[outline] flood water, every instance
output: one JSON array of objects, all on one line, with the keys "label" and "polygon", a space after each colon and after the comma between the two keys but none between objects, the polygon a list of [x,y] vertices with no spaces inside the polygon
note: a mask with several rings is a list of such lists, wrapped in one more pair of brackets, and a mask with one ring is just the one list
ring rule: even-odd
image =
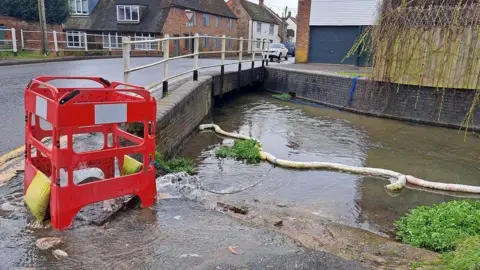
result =
[{"label": "flood water", "polygon": [[[367,230],[390,238],[393,231],[393,222],[410,208],[420,205],[429,205],[454,199],[451,195],[423,191],[409,188],[392,197],[384,191],[387,180],[328,171],[304,171],[275,168],[265,162],[255,165],[215,157],[215,150],[224,144],[231,145],[233,140],[219,137],[210,131],[193,135],[179,154],[197,161],[198,178],[202,187],[215,191],[230,191],[249,186],[261,180],[255,187],[233,195],[216,196],[188,186],[178,186],[179,193],[165,188],[169,182],[158,182],[157,188],[161,194],[166,192],[180,197],[167,199],[159,194],[160,201],[151,208],[124,211],[104,226],[96,226],[77,220],[70,230],[59,232],[49,229],[30,228],[31,218],[23,204],[23,180],[21,174],[0,188],[0,269],[21,269],[35,267],[39,269],[243,269],[247,265],[254,269],[294,269],[286,264],[306,261],[301,255],[306,250],[290,238],[259,226],[252,226],[212,209],[218,199],[226,198],[230,201],[248,205],[257,202],[276,207],[305,210],[313,216]],[[253,92],[227,98],[215,108],[210,120],[227,130],[251,136],[261,141],[264,150],[280,158],[301,161],[326,161],[358,166],[366,166],[390,169],[429,180],[480,185],[480,139],[469,134],[464,142],[464,133],[453,130],[356,115],[314,105],[282,101],[272,98],[270,93]],[[63,244],[58,247],[68,253],[68,258],[56,259],[51,250],[43,251],[35,247],[35,240],[48,236],[62,237]],[[242,255],[234,255],[226,249],[230,246],[237,246],[243,251]],[[311,266],[304,269],[315,269],[319,267]],[[258,211],[254,214],[269,215]]]},{"label": "flood water", "polygon": [[[334,162],[356,166],[364,166],[389,169],[433,181],[480,185],[480,139],[470,134],[465,137],[464,133],[456,130],[402,122],[353,114],[311,104],[287,102],[272,98],[270,93],[252,93],[232,98],[217,106],[211,120],[227,131],[240,133],[256,138],[262,143],[264,151],[269,152],[278,158],[299,161],[313,161]],[[182,151],[181,155],[197,159],[199,177],[209,183],[209,188],[215,190],[230,190],[229,187],[245,187],[258,181],[268,172],[261,183],[250,190],[234,195],[237,201],[257,201],[306,208],[314,214],[336,222],[368,230],[386,236],[393,235],[393,222],[411,208],[421,205],[430,205],[454,199],[453,196],[408,188],[394,196],[389,195],[383,187],[389,182],[384,179],[326,171],[305,171],[277,168],[270,170],[271,165],[264,162],[257,165],[248,165],[238,161],[217,159],[214,152],[222,145],[231,145],[234,140],[221,138],[211,132],[202,132],[192,138]]]}]

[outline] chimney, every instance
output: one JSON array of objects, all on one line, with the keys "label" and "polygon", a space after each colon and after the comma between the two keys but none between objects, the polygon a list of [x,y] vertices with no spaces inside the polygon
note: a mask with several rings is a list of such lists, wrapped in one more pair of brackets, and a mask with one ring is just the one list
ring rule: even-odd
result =
[{"label": "chimney", "polygon": [[259,0],[259,4],[262,8],[264,5],[264,0]]}]

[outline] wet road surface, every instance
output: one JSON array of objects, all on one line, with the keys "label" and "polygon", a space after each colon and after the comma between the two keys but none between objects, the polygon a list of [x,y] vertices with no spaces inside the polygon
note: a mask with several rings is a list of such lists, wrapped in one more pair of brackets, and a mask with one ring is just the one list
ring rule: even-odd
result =
[{"label": "wet road surface", "polygon": [[[123,81],[123,64],[122,59],[100,59],[96,60],[88,60],[22,65],[8,66],[0,67],[0,123],[2,124],[0,130],[0,156],[24,143],[24,115],[23,102],[24,88],[32,78],[43,75],[62,76],[99,76],[111,81]],[[136,72],[131,75],[131,83],[144,86],[163,80],[163,65],[150,68]],[[169,74],[174,75],[191,69],[193,59],[179,59],[169,63]],[[131,67],[135,67],[158,61],[162,58],[131,58]],[[200,59],[199,67],[221,63],[219,59]],[[226,71],[234,71],[238,70],[238,65],[228,65],[224,67]],[[220,67],[201,70],[200,75],[204,72],[211,71],[219,71]],[[63,81],[58,81],[57,86],[63,86],[68,85]],[[87,85],[83,84],[74,84],[74,86],[96,86],[95,84],[91,85]],[[246,63],[242,68],[247,69],[251,66]],[[226,63],[231,63],[237,60],[226,60]],[[295,59],[291,59],[287,62],[281,64],[290,63]],[[260,66],[262,62],[256,62],[256,66]]]}]

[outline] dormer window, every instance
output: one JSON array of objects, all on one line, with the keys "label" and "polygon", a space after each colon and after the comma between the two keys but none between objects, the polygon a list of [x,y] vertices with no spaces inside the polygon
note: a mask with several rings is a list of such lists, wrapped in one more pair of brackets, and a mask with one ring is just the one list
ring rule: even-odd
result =
[{"label": "dormer window", "polygon": [[117,21],[120,22],[139,22],[139,6],[117,5]]}]

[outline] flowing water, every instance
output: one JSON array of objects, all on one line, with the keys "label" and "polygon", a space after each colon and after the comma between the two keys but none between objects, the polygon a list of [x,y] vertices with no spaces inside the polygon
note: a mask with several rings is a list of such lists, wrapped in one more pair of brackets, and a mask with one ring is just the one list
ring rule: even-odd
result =
[{"label": "flowing water", "polygon": [[[434,181],[480,185],[480,139],[469,134],[455,130],[370,117],[348,113],[311,104],[287,102],[272,98],[269,93],[251,93],[225,101],[215,109],[211,120],[225,130],[244,134],[258,139],[262,144],[264,150],[279,158],[297,161],[314,161],[333,162],[356,166],[365,166],[389,169]],[[327,171],[304,171],[275,168],[264,177],[263,182],[250,190],[234,195],[237,201],[260,200],[265,203],[306,208],[314,214],[338,222],[384,235],[391,235],[394,229],[393,222],[411,208],[421,205],[430,205],[454,199],[450,194],[435,193],[409,188],[397,195],[388,195],[383,186],[389,182],[384,179]],[[228,138],[223,139],[211,132],[202,132],[191,139],[180,155],[197,159],[199,177],[209,183],[209,189],[224,190],[232,186],[239,187],[251,185],[260,179],[272,166],[266,162],[256,165],[249,165],[231,160],[220,160],[215,157],[215,150],[222,145],[230,145],[234,142]]]},{"label": "flowing water", "polygon": [[[324,268],[319,264],[338,266],[341,259],[323,254],[306,252],[289,238],[259,226],[252,226],[213,210],[218,200],[224,199],[245,205],[261,203],[280,209],[301,209],[316,219],[329,220],[364,229],[387,237],[391,236],[394,220],[411,208],[420,205],[428,205],[454,199],[450,194],[433,193],[409,188],[393,197],[384,191],[387,180],[328,171],[303,171],[274,168],[266,162],[255,165],[215,157],[215,150],[223,144],[232,144],[233,140],[219,137],[211,132],[203,132],[195,135],[188,141],[180,155],[195,159],[198,165],[198,177],[186,182],[163,178],[158,180],[159,201],[154,207],[124,211],[103,227],[89,225],[87,221],[76,221],[72,229],[62,232],[30,227],[31,220],[22,202],[23,180],[21,175],[0,188],[0,269],[21,269],[33,267],[40,269],[133,269],[243,269],[247,265],[254,269],[292,269],[300,264],[306,269]],[[226,130],[238,132],[259,139],[265,150],[280,158],[302,161],[326,161],[358,166],[387,168],[430,180],[480,185],[480,139],[469,134],[464,142],[464,134],[455,130],[432,127],[357,115],[309,104],[286,102],[274,99],[267,93],[250,93],[224,100],[214,111],[211,120]],[[43,251],[35,248],[35,240],[48,236],[61,237],[64,243],[58,247],[69,254],[67,258],[55,259],[51,250]],[[239,193],[223,196],[207,193],[204,189],[225,192],[241,189],[261,181],[258,185]],[[230,246],[238,246],[242,254],[234,255],[226,249]],[[253,211],[255,215],[269,216],[269,212]],[[358,269],[347,265],[344,269]]]}]

